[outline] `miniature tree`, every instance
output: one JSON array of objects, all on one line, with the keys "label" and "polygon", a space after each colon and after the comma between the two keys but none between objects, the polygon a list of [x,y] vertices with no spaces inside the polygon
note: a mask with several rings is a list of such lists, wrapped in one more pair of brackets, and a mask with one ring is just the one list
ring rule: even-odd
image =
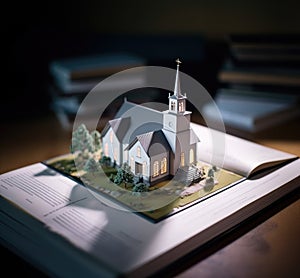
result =
[{"label": "miniature tree", "polygon": [[124,183],[125,188],[127,187],[127,183],[132,183],[134,178],[134,176],[132,172],[131,171],[130,166],[126,163],[125,163],[121,166],[123,167],[118,168],[117,173],[114,179],[114,183],[118,184],[119,185],[122,183]]},{"label": "miniature tree", "polygon": [[101,164],[107,167],[111,166],[111,158],[107,156],[102,156],[100,160],[99,161]]},{"label": "miniature tree", "polygon": [[213,165],[212,168],[214,171],[215,172],[219,171],[219,168],[215,165]]},{"label": "miniature tree", "polygon": [[93,152],[95,151],[95,147],[93,143],[93,139],[90,134],[85,125],[83,124],[82,124],[77,127],[77,129],[73,132],[72,137],[72,142],[71,151],[72,153],[79,152],[83,152],[86,150],[89,152]]},{"label": "miniature tree", "polygon": [[100,170],[100,166],[98,162],[93,158],[89,158],[84,166],[84,170],[88,172],[93,173],[98,172]]},{"label": "miniature tree", "polygon": [[132,183],[134,178],[134,176],[132,172],[131,173],[131,169],[130,166],[126,163],[124,163],[122,167],[124,169],[125,175],[125,181],[124,179],[125,184],[128,183]]},{"label": "miniature tree", "polygon": [[116,175],[114,177],[114,184],[115,182],[118,186],[119,185],[123,182],[124,178],[124,170],[121,168],[119,168]]},{"label": "miniature tree", "polygon": [[213,167],[209,169],[208,172],[207,176],[211,178],[214,178],[214,175],[215,171]]},{"label": "miniature tree", "polygon": [[205,179],[205,184],[204,189],[205,191],[209,191],[212,190],[215,184],[215,181],[214,176],[215,172],[212,166],[208,171],[206,181]]},{"label": "miniature tree", "polygon": [[93,130],[90,135],[91,135],[92,140],[94,145],[94,150],[97,151],[101,149],[101,135],[97,130]]},{"label": "miniature tree", "polygon": [[148,190],[148,185],[147,185],[144,183],[139,183],[135,184],[135,185],[132,190],[134,192],[147,192]]}]

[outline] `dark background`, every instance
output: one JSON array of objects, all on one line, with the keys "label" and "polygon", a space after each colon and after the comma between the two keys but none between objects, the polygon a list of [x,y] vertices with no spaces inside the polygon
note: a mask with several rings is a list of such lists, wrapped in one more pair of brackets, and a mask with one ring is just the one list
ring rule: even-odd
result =
[{"label": "dark background", "polygon": [[213,95],[217,85],[216,74],[227,52],[226,41],[228,34],[238,33],[247,34],[294,34],[300,32],[299,7],[296,1],[270,1],[266,0],[238,1],[192,0],[182,1],[174,0],[145,2],[145,1],[63,1],[43,1],[35,3],[29,1],[17,2],[11,1],[5,9],[2,19],[2,68],[4,72],[0,106],[0,112],[1,120],[17,120],[21,117],[34,117],[49,113],[49,100],[47,88],[51,78],[48,69],[48,63],[54,59],[92,53],[101,53],[109,51],[128,51],[146,57],[149,65],[175,67],[174,60],[179,56],[183,61],[181,70],[197,79]]}]

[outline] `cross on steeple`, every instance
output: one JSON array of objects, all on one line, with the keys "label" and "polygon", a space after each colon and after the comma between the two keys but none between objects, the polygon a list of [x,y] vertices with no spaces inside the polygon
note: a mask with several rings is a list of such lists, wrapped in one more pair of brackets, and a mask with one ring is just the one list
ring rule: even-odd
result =
[{"label": "cross on steeple", "polygon": [[181,62],[178,57],[176,61],[177,65],[176,79],[175,81],[174,94],[176,97],[180,97],[182,96],[181,93],[180,81],[179,74],[179,66],[181,63]]}]

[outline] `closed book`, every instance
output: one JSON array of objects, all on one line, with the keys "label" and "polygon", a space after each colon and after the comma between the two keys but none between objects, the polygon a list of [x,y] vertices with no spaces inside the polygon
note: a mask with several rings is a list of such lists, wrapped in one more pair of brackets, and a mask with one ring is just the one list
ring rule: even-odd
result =
[{"label": "closed book", "polygon": [[61,59],[52,61],[49,66],[50,72],[54,77],[54,78],[70,80],[77,79],[93,78],[106,77],[119,71],[138,66],[142,66],[145,65],[145,60],[142,58],[134,55],[118,53],[110,53],[108,54],[103,54],[77,57]]},{"label": "closed book", "polygon": [[229,57],[224,63],[218,74],[218,80],[222,83],[252,84],[275,85],[292,87],[296,86],[300,86],[300,68],[294,67],[284,67],[264,66],[264,67],[246,64],[248,65],[240,65],[235,63]]},{"label": "closed book", "polygon": [[[281,124],[300,115],[300,108],[297,96],[291,95],[283,95],[275,94],[272,98],[270,95],[257,92],[246,92],[240,91],[240,94],[234,93],[228,93],[223,90],[218,93],[215,98],[215,103],[219,110],[226,127],[231,127],[251,132],[257,132],[273,126]],[[212,119],[216,117],[214,113],[215,109],[213,103],[209,103],[203,106],[203,116]],[[240,90],[234,90],[238,92]]]}]

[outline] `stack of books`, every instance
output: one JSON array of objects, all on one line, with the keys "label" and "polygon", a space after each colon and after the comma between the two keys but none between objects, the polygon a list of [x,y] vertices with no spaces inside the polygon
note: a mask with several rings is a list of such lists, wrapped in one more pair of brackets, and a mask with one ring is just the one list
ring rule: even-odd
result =
[{"label": "stack of books", "polygon": [[[300,36],[229,35],[228,40],[228,46],[229,52],[218,74],[219,87],[215,95],[215,100],[226,126],[244,130],[252,133],[260,131],[275,125],[280,124],[300,114],[299,102],[300,96]],[[211,105],[206,105],[203,113],[208,117],[214,117],[211,112]]]},{"label": "stack of books", "polygon": [[[147,62],[142,57],[125,53],[110,53],[106,54],[75,57],[55,60],[49,64],[49,70],[53,80],[49,86],[49,93],[51,100],[51,108],[54,112],[65,129],[70,130],[73,128],[73,122],[75,117],[82,102],[88,93],[99,85],[104,80],[110,76],[124,70],[136,67],[145,66]],[[121,82],[105,82],[105,90],[113,90],[130,88],[136,85],[142,85],[145,80],[141,80],[140,75],[135,79],[133,78],[129,80],[118,80]],[[99,105],[104,100],[99,100],[99,102],[85,110],[87,121],[90,113],[91,114],[100,108]]]}]

